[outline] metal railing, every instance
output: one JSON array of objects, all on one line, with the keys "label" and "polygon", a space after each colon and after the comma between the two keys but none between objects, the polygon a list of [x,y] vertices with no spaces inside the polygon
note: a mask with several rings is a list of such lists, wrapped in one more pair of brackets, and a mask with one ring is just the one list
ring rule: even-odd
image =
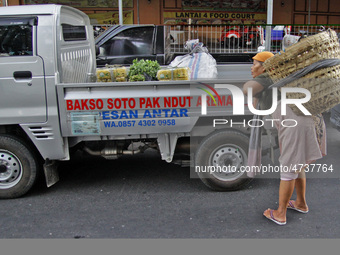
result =
[{"label": "metal railing", "polygon": [[[275,53],[295,42],[301,35],[312,35],[329,28],[333,29],[340,35],[340,25],[289,25],[284,25],[207,25],[170,25],[170,32],[172,37],[171,48],[171,52],[175,54],[185,54],[189,52],[184,46],[186,41],[193,39],[199,39],[208,49],[210,53],[217,54],[230,54],[234,53],[238,54],[243,53],[255,53],[265,49],[265,31],[267,27],[271,27],[271,36],[270,49],[266,49]],[[95,30],[95,36],[100,34],[112,25],[93,25]],[[285,38],[283,37],[286,35],[290,35]]]},{"label": "metal railing", "polygon": [[[333,29],[338,33],[340,33],[340,25],[275,25],[269,26],[263,25],[259,26],[253,25],[180,25],[182,26],[173,25],[171,28],[171,34],[173,38],[173,42],[171,44],[171,52],[178,54],[188,53],[184,46],[186,40],[197,39],[207,47],[210,53],[218,54],[219,53],[255,53],[265,49],[265,31],[267,27],[271,27],[271,36],[270,49],[266,49],[275,53],[290,45],[303,35],[312,35],[329,28]],[[285,38],[284,40],[285,35],[290,35]]]}]

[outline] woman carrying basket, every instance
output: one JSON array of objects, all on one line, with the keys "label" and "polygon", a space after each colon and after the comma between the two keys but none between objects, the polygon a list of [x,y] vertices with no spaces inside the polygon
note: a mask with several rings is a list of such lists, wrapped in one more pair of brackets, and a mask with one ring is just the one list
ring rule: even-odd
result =
[{"label": "woman carrying basket", "polygon": [[[306,181],[304,167],[318,159],[322,158],[326,153],[326,131],[324,122],[321,114],[314,116],[298,116],[291,110],[289,106],[286,106],[286,115],[281,115],[281,107],[278,106],[272,116],[276,121],[274,122],[278,131],[278,135],[280,151],[279,161],[282,169],[290,171],[281,171],[280,176],[279,199],[279,205],[277,210],[268,209],[264,211],[263,215],[279,225],[286,225],[286,215],[287,209],[292,209],[302,213],[308,213],[309,209],[307,205],[305,193],[306,193]],[[253,57],[253,63],[251,70],[253,79],[245,83],[243,87],[243,93],[247,96],[248,88],[252,88],[254,99],[260,110],[268,110],[272,105],[272,93],[268,87],[273,83],[262,64],[269,58],[275,56],[270,52],[261,52]],[[294,127],[281,126],[282,120],[293,119],[298,124]],[[295,187],[297,196],[295,200],[290,200]]]}]

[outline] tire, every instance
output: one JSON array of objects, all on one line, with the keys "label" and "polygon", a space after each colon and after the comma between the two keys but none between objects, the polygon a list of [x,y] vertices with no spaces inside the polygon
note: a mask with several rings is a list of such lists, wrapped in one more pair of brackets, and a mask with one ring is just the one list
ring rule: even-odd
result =
[{"label": "tire", "polygon": [[0,198],[17,198],[22,196],[30,190],[34,184],[37,178],[38,170],[38,166],[37,161],[33,152],[23,141],[8,135],[0,135]]},{"label": "tire", "polygon": [[[198,175],[198,176],[205,185],[211,189],[217,191],[231,191],[238,190],[249,184],[253,180],[247,177],[246,171],[241,171],[241,166],[245,166],[247,163],[249,140],[248,136],[233,130],[221,130],[223,131],[218,131],[204,138],[199,146],[195,155],[195,171]],[[206,171],[210,168],[210,171]]]}]

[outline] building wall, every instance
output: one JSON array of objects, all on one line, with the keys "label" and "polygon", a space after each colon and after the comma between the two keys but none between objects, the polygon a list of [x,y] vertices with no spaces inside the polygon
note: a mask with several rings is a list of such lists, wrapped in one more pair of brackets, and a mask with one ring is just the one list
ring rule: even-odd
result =
[{"label": "building wall", "polygon": [[[308,24],[310,19],[310,24],[340,24],[340,9],[339,0],[310,0],[312,5],[308,5],[309,1],[294,0],[293,7],[294,11],[292,17],[292,23],[297,24]],[[308,18],[308,11],[310,7],[310,13],[312,14]]]},{"label": "building wall", "polygon": [[20,0],[8,0],[7,3],[8,1],[8,5],[20,5]]},{"label": "building wall", "polygon": [[[160,24],[162,23],[161,18],[161,2],[163,1],[150,0],[152,1],[144,0],[139,0],[139,15],[140,23],[143,24]],[[137,5],[136,3],[133,5]]]},{"label": "building wall", "polygon": [[[273,0],[273,24],[308,24],[309,21],[312,24],[340,24],[340,5],[338,0]],[[138,24],[163,24],[165,19],[164,14],[168,12],[184,12],[188,13],[193,12],[201,12],[199,8],[194,10],[182,7],[182,0],[129,0],[122,2],[126,5],[127,1],[129,6],[124,6],[124,22]],[[104,6],[82,6],[78,8],[91,16],[92,15],[97,18],[100,22],[107,23],[117,23],[118,11],[117,6],[106,7]],[[30,1],[35,2],[46,2],[46,0],[8,0],[8,5],[17,5],[24,4]],[[75,0],[72,2],[82,2],[82,5],[86,5],[87,1],[83,0]],[[230,2],[240,2],[239,0],[229,1]],[[49,0],[52,2],[59,2],[56,0]],[[308,15],[309,8],[310,8],[310,18]],[[266,1],[264,0],[262,4],[266,5]],[[218,10],[218,12],[223,13],[223,10]],[[309,7],[309,2],[311,2],[311,6]],[[228,8],[224,11],[228,12]]]},{"label": "building wall", "polygon": [[[292,24],[292,18],[294,11],[293,7],[294,1],[295,0],[283,0],[281,1],[277,0],[273,0],[273,24]],[[304,1],[306,0],[301,0]]]}]

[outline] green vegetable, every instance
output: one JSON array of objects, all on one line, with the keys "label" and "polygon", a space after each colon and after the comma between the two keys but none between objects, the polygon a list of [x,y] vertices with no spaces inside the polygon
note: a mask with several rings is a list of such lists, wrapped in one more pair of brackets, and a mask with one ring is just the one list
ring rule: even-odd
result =
[{"label": "green vegetable", "polygon": [[[130,67],[130,68],[128,76],[130,81],[132,81],[136,79],[137,77],[133,77],[133,76],[138,75],[146,76],[146,78],[147,80],[149,76],[152,80],[156,80],[156,76],[158,71],[160,68],[160,66],[158,62],[156,61],[148,60],[140,59],[142,60],[135,59],[134,58],[133,63]],[[140,77],[138,78],[139,80],[140,78]]]},{"label": "green vegetable", "polygon": [[133,81],[131,82],[136,81],[145,81],[145,76],[140,74],[136,74],[138,75],[134,75],[130,76],[129,81]]}]

